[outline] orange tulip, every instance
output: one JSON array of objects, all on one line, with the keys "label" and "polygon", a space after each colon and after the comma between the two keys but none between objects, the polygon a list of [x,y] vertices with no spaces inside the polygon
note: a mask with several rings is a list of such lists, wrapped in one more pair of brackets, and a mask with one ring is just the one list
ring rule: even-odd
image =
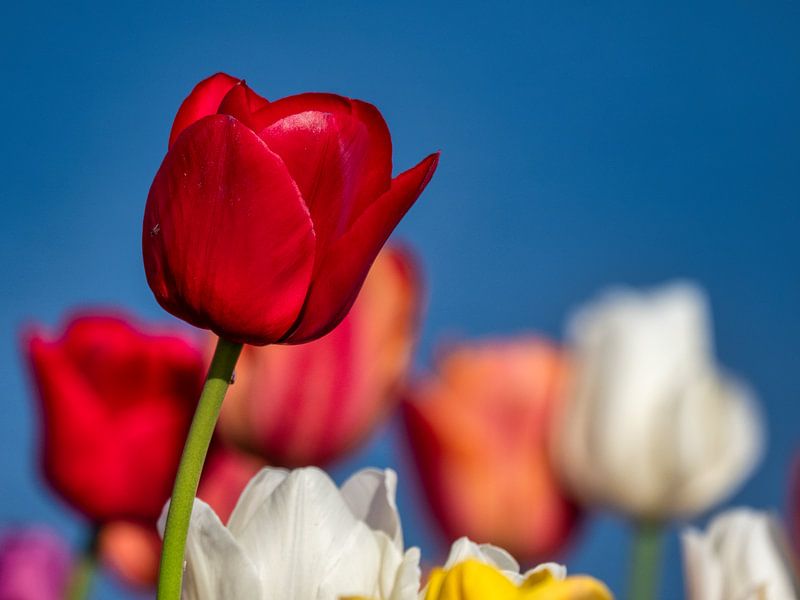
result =
[{"label": "orange tulip", "polygon": [[404,406],[404,414],[413,452],[434,515],[451,541],[461,536],[500,545],[522,560],[551,559],[567,540],[577,520],[577,510],[559,486],[548,456],[549,435],[553,412],[561,401],[568,367],[565,355],[549,343],[535,338],[465,346],[447,354],[439,363],[439,375],[423,381],[412,389]]},{"label": "orange tulip", "polygon": [[417,331],[420,301],[420,286],[414,263],[407,252],[394,248],[384,250],[374,264],[350,313],[334,331],[319,340],[300,346],[245,347],[236,368],[235,383],[230,389],[223,408],[218,430],[226,442],[263,457],[272,464],[291,467],[323,464],[339,457],[361,442],[396,403],[398,387],[407,372]]},{"label": "orange tulip", "polygon": [[[161,541],[154,524],[129,521],[116,521],[103,526],[99,534],[99,550],[103,563],[109,568],[127,585],[137,588],[150,588],[156,584],[161,550]],[[224,522],[228,519],[244,487],[263,465],[260,460],[220,446],[214,446],[206,463],[198,492],[199,497],[213,507],[216,513]]]}]

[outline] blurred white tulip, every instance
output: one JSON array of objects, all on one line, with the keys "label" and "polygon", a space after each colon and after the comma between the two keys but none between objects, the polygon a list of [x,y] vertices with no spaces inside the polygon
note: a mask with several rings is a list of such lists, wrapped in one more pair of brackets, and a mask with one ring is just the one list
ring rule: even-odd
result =
[{"label": "blurred white tulip", "polygon": [[564,481],[584,504],[609,507],[636,518],[658,520],[700,513],[730,494],[749,474],[760,456],[762,433],[761,421],[747,389],[720,371],[714,359],[707,306],[703,292],[690,284],[672,284],[648,293],[616,289],[576,313],[569,323],[569,336],[575,365],[570,394],[559,420],[555,444],[555,458]]},{"label": "blurred white tulip", "polygon": [[705,533],[692,529],[683,534],[684,567],[688,600],[796,600],[798,596],[792,580],[791,569],[787,556],[786,544],[775,520],[766,513],[745,509],[729,510],[714,518]]},{"label": "blurred white tulip", "polygon": [[[269,598],[283,598],[295,600],[331,600],[348,596],[366,597],[375,600],[416,600],[420,583],[419,550],[414,548],[404,552],[399,516],[395,504],[396,476],[393,471],[363,470],[355,474],[339,489],[323,471],[315,468],[295,469],[264,468],[249,484],[242,494],[226,528],[208,505],[195,499],[186,550],[186,565],[182,597],[186,600],[265,600]],[[159,527],[163,534],[163,515]]]}]

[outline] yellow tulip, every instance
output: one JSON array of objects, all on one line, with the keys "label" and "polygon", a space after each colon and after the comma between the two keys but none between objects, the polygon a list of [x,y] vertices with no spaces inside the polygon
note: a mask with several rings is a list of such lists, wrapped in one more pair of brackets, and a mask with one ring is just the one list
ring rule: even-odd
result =
[{"label": "yellow tulip", "polygon": [[[549,570],[537,570],[530,574],[521,584],[517,585],[497,568],[473,559],[460,563],[448,570],[439,568],[432,571],[424,596],[424,600],[613,600],[613,596],[603,583],[590,577],[580,576],[557,579]],[[341,598],[341,600],[368,600],[364,598],[355,598]]]}]

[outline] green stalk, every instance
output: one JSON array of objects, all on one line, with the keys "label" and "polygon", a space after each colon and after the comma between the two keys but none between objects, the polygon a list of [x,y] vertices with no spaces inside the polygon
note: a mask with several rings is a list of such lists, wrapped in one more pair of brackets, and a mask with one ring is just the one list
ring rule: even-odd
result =
[{"label": "green stalk", "polygon": [[86,600],[89,596],[91,589],[92,583],[97,567],[97,554],[98,532],[98,528],[93,528],[88,538],[86,545],[72,571],[65,597],[68,600]]},{"label": "green stalk", "polygon": [[185,549],[192,509],[200,477],[225,394],[230,383],[234,368],[243,344],[232,343],[220,338],[217,345],[184,448],[174,486],[166,522],[160,566],[157,596],[157,600],[180,600]]},{"label": "green stalk", "polygon": [[656,521],[643,520],[636,523],[634,534],[630,579],[630,600],[654,600],[657,596],[661,563],[663,525]]}]

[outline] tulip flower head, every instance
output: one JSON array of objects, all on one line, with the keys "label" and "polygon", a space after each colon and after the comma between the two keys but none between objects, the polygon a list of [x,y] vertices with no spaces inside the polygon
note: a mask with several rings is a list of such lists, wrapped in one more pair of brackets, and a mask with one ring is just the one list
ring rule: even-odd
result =
[{"label": "tulip flower head", "polygon": [[559,577],[546,567],[536,569],[524,578],[521,584],[517,585],[510,580],[496,568],[475,560],[467,560],[448,570],[438,569],[432,573],[423,600],[537,600],[611,600],[612,596],[606,587],[597,580],[587,577]]},{"label": "tulip flower head", "polygon": [[60,335],[52,336],[38,329],[32,330],[26,339],[26,348],[41,406],[44,473],[49,483],[68,503],[96,523],[123,520],[155,521],[169,495],[182,447],[201,386],[205,367],[202,354],[194,345],[175,333],[154,328],[141,329],[127,318],[105,313],[80,316],[71,320]]},{"label": "tulip flower head", "polygon": [[751,471],[761,454],[761,421],[747,389],[719,369],[714,360],[705,298],[699,289],[687,284],[674,284],[649,293],[617,290],[579,311],[571,320],[569,329],[574,359],[574,374],[568,401],[562,412],[555,447],[560,472],[571,489],[585,504],[607,506],[638,518],[659,521],[677,516],[691,516],[704,510],[726,497]]},{"label": "tulip flower head", "polygon": [[420,596],[421,600],[482,600],[490,598],[494,600],[612,600],[611,594],[601,582],[586,576],[567,577],[566,568],[556,563],[544,563],[521,574],[518,562],[504,549],[490,544],[476,544],[467,538],[461,538],[452,545],[449,557],[443,568],[435,569]]},{"label": "tulip flower head", "polygon": [[539,559],[553,554],[564,546],[578,519],[578,512],[565,492],[552,468],[549,451],[553,414],[562,401],[568,370],[567,357],[551,343],[534,338],[459,347],[439,360],[437,376],[426,379],[413,386],[403,407],[413,453],[424,484],[423,488],[437,520],[451,541],[461,536],[500,544],[522,560]]},{"label": "tulip flower head", "polygon": [[271,343],[303,343],[320,337],[335,327],[348,312],[378,252],[399,221],[421,193],[437,168],[438,154],[431,154],[416,166],[392,179],[392,147],[389,131],[379,111],[371,104],[330,94],[302,94],[270,102],[253,92],[243,81],[221,73],[200,82],[179,109],[170,136],[169,149],[151,187],[145,211],[142,241],[147,280],[157,300],[166,310],[198,327],[209,329],[230,342],[263,345]]},{"label": "tulip flower head", "polygon": [[339,489],[320,469],[308,468],[291,471],[266,467],[247,486],[225,526],[211,508],[199,499],[195,501],[187,543],[183,596],[187,600],[242,599],[276,597],[304,600],[357,596],[383,600],[402,600],[415,598],[419,585],[419,551],[415,548],[404,551],[399,517],[395,502],[396,477],[393,471],[364,470],[356,473]]},{"label": "tulip flower head", "polygon": [[231,387],[223,406],[218,431],[227,442],[261,456],[271,464],[292,467],[324,464],[341,456],[363,440],[398,400],[398,389],[405,377],[410,364],[419,321],[420,287],[414,264],[408,252],[388,247],[379,255],[351,311],[341,324],[325,337],[304,345],[292,346],[245,347],[236,368],[236,385]]},{"label": "tulip flower head", "polygon": [[40,528],[29,528],[3,532],[0,536],[0,600],[62,600],[66,591],[72,560],[66,543],[58,536],[46,529]]},{"label": "tulip flower head", "polygon": [[766,513],[745,509],[733,509],[714,518],[705,533],[691,529],[683,534],[684,567],[686,580],[687,596],[688,600],[796,600],[800,594],[794,583],[791,564],[788,558],[788,548],[776,520]]}]

